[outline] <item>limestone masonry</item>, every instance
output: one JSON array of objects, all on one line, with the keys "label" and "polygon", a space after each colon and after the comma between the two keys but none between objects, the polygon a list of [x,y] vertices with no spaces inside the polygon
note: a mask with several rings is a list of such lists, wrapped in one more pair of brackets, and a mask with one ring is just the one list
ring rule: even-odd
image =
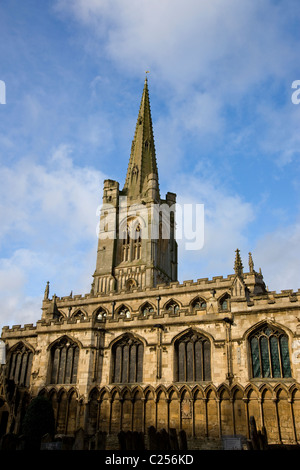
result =
[{"label": "limestone masonry", "polygon": [[[125,183],[121,190],[117,181],[106,180],[104,184],[96,264],[91,291],[85,295],[72,295],[61,298],[49,295],[50,285],[46,286],[42,307],[42,318],[34,325],[3,327],[1,338],[6,346],[6,363],[1,369],[0,394],[0,434],[19,433],[26,408],[32,397],[43,395],[50,399],[55,413],[57,433],[72,435],[81,427],[90,437],[100,430],[111,436],[122,430],[147,432],[148,427],[185,430],[190,444],[202,439],[211,440],[227,435],[242,435],[249,438],[251,416],[255,417],[258,429],[266,428],[269,443],[297,443],[300,439],[300,291],[285,290],[278,293],[268,291],[260,269],[256,270],[250,252],[248,269],[243,268],[239,250],[233,256],[234,272],[225,278],[221,276],[185,281],[181,284],[177,281],[177,244],[175,239],[176,195],[170,191],[163,200],[160,194],[147,79],[145,81]],[[168,217],[154,212],[153,207],[165,207]],[[146,234],[154,224],[157,235],[154,239]]]}]

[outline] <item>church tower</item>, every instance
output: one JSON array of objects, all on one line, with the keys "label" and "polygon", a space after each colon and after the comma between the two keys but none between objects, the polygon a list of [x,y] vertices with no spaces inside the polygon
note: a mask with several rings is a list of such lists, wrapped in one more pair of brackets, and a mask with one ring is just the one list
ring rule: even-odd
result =
[{"label": "church tower", "polygon": [[177,281],[177,244],[175,238],[175,216],[176,194],[168,192],[165,199],[160,198],[159,182],[147,79],[146,77],[141,100],[124,187],[120,190],[119,183],[112,180],[104,180],[103,201],[100,213],[96,270],[94,274],[93,293],[101,293],[118,292],[122,290],[142,289],[155,287],[158,283],[168,283],[172,281]]}]

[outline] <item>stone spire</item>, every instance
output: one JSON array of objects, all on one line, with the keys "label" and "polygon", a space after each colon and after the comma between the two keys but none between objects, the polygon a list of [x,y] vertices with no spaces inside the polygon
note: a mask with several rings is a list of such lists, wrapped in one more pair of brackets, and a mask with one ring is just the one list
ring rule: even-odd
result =
[{"label": "stone spire", "polygon": [[135,199],[139,199],[140,197],[149,198],[153,200],[159,200],[158,172],[156,158],[150,105],[148,85],[147,77],[146,77],[135,131],[134,138],[132,142],[131,153],[123,192],[130,198]]},{"label": "stone spire", "polygon": [[238,248],[236,251],[236,255],[234,267],[235,273],[240,276],[243,274],[243,266],[242,261],[240,255],[240,251]]}]

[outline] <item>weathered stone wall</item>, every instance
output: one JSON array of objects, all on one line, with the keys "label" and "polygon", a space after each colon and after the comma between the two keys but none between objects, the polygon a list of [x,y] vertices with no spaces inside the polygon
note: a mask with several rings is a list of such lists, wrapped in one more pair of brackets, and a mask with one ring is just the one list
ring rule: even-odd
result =
[{"label": "weathered stone wall", "polygon": [[[75,430],[79,426],[103,429],[113,433],[121,429],[144,429],[151,424],[159,429],[172,427],[185,430],[189,436],[217,438],[224,434],[247,434],[250,415],[255,416],[258,427],[265,426],[270,440],[276,442],[294,442],[299,440],[299,387],[300,377],[295,340],[299,340],[299,330],[300,292],[284,291],[279,294],[272,292],[253,294],[258,289],[253,274],[245,273],[244,281],[249,287],[249,295],[233,296],[236,276],[232,275],[225,278],[201,279],[196,282],[187,281],[182,284],[174,283],[143,291],[122,292],[112,295],[91,295],[60,298],[55,299],[57,308],[62,316],[60,321],[54,320],[49,313],[54,300],[44,300],[42,319],[35,325],[3,327],[2,338],[7,346],[7,357],[16,344],[22,342],[34,351],[29,393],[36,395],[42,391],[51,395],[61,429]],[[291,368],[291,378],[266,379],[252,378],[248,336],[257,326],[267,324],[281,329],[287,335]],[[196,331],[209,340],[211,349],[211,381],[195,383],[178,383],[175,371],[175,340],[188,330]],[[125,332],[140,340],[144,346],[143,367],[143,381],[138,384],[121,385],[112,383],[112,346]],[[76,384],[51,384],[49,379],[50,349],[54,342],[64,336],[77,343],[80,351],[77,380]],[[179,311],[173,315],[164,308],[171,298],[179,304]],[[193,300],[198,296],[206,301],[205,309],[192,310]],[[96,415],[91,419],[89,405],[92,390],[97,398],[95,406]],[[153,312],[141,317],[141,307],[147,300],[153,307]],[[230,297],[227,310],[221,310],[219,301],[226,292]],[[130,314],[127,318],[118,316],[118,308],[125,304]],[[98,322],[95,315],[100,307],[106,311],[106,317]],[[64,423],[64,413],[70,416]],[[76,316],[80,310],[82,318]]]}]

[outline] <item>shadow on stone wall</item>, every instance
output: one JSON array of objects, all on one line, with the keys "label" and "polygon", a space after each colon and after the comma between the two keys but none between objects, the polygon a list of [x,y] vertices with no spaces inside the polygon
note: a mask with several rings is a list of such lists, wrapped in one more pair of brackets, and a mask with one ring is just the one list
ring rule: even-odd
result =
[{"label": "shadow on stone wall", "polygon": [[[133,451],[142,451],[146,450],[155,451],[187,451],[189,441],[184,430],[180,430],[177,434],[177,429],[171,428],[168,433],[165,429],[158,430],[151,425],[145,434],[141,432],[133,431],[121,431],[117,434],[108,436],[106,432],[99,431],[93,435],[89,435],[81,428],[77,430],[73,436],[61,434],[52,435],[46,434],[41,438],[40,449],[45,450],[108,450]],[[245,438],[247,442],[246,449],[255,451],[264,450],[300,450],[300,445],[287,445],[283,444],[273,445],[269,445],[266,431],[264,427],[258,431],[254,416],[250,416],[250,439]],[[0,450],[27,450],[26,436],[7,433],[0,438]],[[202,448],[205,449],[205,442]],[[112,438],[113,442],[107,442],[111,440]],[[189,448],[193,450],[193,446]]]},{"label": "shadow on stone wall", "polygon": [[[147,450],[187,450],[187,440],[185,431],[179,431],[178,436],[176,429],[170,429],[169,434],[164,428],[158,431],[152,426],[148,428],[147,439],[148,443]],[[119,449],[122,450],[137,450],[142,451],[146,449],[144,433],[140,432],[122,431],[118,433]]]}]

